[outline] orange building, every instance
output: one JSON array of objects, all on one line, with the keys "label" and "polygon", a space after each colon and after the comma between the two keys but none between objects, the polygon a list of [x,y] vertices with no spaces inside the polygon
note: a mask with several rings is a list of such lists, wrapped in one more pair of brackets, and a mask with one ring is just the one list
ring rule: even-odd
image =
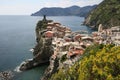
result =
[{"label": "orange building", "polygon": [[78,48],[75,48],[73,51],[73,49],[68,52],[68,56],[71,56],[69,57],[77,55],[82,55],[84,53],[84,49],[80,48],[82,49]]},{"label": "orange building", "polygon": [[52,38],[54,34],[52,31],[48,31],[46,32],[45,33],[45,37],[48,38]]}]

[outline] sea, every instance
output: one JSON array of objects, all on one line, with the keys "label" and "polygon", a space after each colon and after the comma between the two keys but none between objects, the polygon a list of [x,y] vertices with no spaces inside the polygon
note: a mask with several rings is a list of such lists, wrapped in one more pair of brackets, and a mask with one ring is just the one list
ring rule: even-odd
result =
[{"label": "sea", "polygon": [[[13,80],[40,80],[40,79],[43,75],[44,72],[48,65],[42,65],[38,67],[34,68],[33,69],[21,72],[17,72],[16,70],[19,65],[24,61],[28,59],[31,59],[33,56],[32,52],[29,50],[32,49],[36,45],[35,36],[35,29],[37,22],[43,18],[44,17],[37,16],[19,15],[1,15],[0,18],[0,72],[9,70],[12,71],[13,71],[14,76]],[[90,33],[93,31],[88,27],[84,25],[82,25],[83,21],[84,21],[84,17],[72,16],[48,16],[47,19],[52,20],[56,22],[60,22],[61,24],[66,26],[72,29],[72,31],[86,30],[87,31]]]}]

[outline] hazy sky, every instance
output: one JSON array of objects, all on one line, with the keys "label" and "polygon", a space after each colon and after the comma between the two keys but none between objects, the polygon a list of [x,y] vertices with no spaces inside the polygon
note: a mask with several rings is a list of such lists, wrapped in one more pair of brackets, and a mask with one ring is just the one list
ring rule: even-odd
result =
[{"label": "hazy sky", "polygon": [[73,5],[77,5],[82,7],[83,6],[97,4],[103,1],[104,0],[0,0],[0,15],[30,15],[30,14],[35,12],[39,10],[44,7],[68,7]]}]

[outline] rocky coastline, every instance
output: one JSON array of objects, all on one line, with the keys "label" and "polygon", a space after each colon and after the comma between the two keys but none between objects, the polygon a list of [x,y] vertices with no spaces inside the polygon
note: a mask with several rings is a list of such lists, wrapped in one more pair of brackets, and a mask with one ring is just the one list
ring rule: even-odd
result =
[{"label": "rocky coastline", "polygon": [[19,69],[22,71],[24,71],[43,64],[49,63],[49,65],[47,69],[46,69],[44,74],[41,80],[47,80],[55,73],[59,70],[62,69],[67,69],[76,63],[76,62],[80,60],[82,55],[83,55],[86,48],[92,45],[97,44],[111,44],[120,45],[118,41],[119,40],[118,38],[116,42],[116,39],[114,35],[118,35],[119,37],[120,28],[118,27],[114,27],[110,29],[106,29],[104,30],[102,25],[99,25],[98,31],[96,32],[91,33],[93,34],[88,34],[88,32],[86,31],[80,31],[72,32],[71,29],[65,26],[64,26],[57,22],[53,22],[52,20],[47,20],[46,17],[45,15],[42,21],[41,19],[37,24],[36,29],[36,43],[37,43],[35,47],[32,51],[33,51],[33,59],[28,60],[21,64]]},{"label": "rocky coastline", "polygon": [[49,63],[49,60],[52,54],[53,54],[52,39],[48,38],[45,38],[43,34],[45,32],[46,28],[45,28],[48,22],[51,22],[51,20],[46,20],[44,16],[44,19],[39,21],[37,24],[36,29],[36,44],[35,48],[33,48],[32,52],[33,50],[33,57],[34,55],[33,59],[27,60],[23,62],[20,66],[19,70],[22,71],[24,71],[40,65],[47,63]]}]

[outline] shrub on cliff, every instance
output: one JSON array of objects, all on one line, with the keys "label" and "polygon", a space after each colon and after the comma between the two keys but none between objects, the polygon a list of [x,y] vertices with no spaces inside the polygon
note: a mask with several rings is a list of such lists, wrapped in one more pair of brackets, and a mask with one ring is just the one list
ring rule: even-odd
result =
[{"label": "shrub on cliff", "polygon": [[79,61],[73,66],[67,70],[61,69],[52,76],[50,80],[119,80],[120,78],[120,46],[108,45],[95,45],[93,46],[92,46],[86,49],[86,53],[84,55],[81,59],[80,61]]}]

